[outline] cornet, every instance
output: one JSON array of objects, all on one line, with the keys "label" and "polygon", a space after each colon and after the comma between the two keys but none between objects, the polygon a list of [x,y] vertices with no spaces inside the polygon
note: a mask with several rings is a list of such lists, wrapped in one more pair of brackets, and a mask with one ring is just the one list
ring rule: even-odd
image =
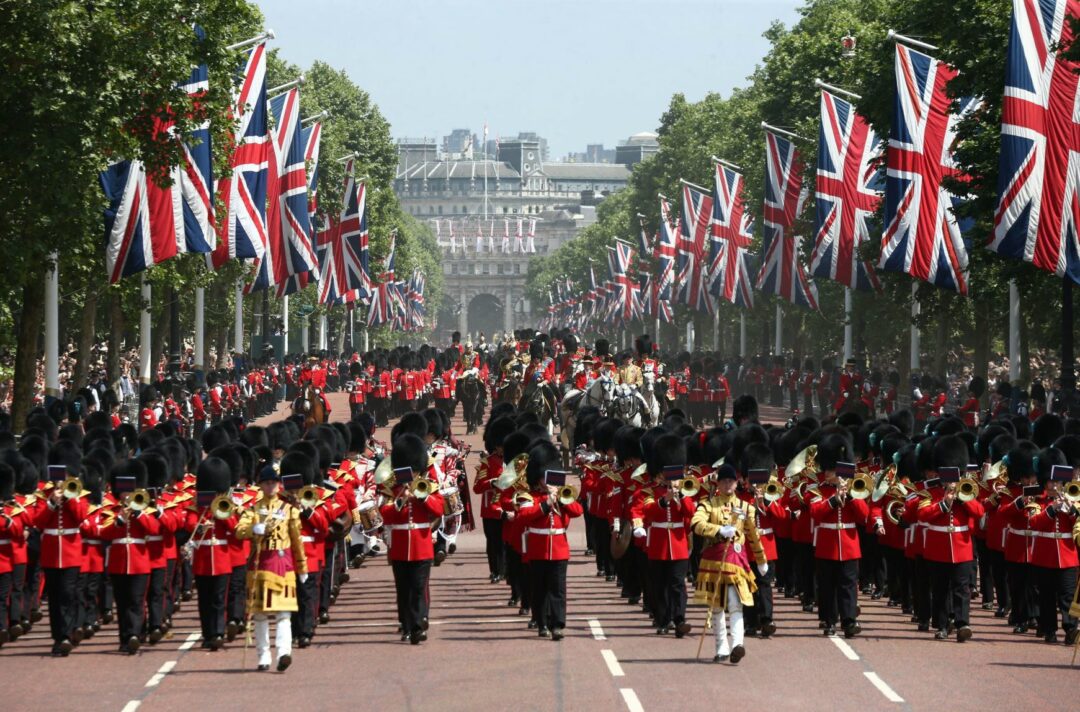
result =
[{"label": "cornet", "polygon": [[124,498],[124,505],[133,511],[142,511],[149,507],[151,502],[151,495],[146,489],[140,488],[132,492]]},{"label": "cornet", "polygon": [[558,489],[557,501],[561,506],[566,506],[576,501],[579,495],[577,488],[571,485],[564,485]]},{"label": "cornet", "polygon": [[966,502],[974,500],[979,495],[979,485],[977,481],[969,477],[961,479],[957,484],[956,489],[956,496],[959,501]]},{"label": "cornet", "polygon": [[1066,500],[1074,504],[1080,502],[1080,481],[1074,480],[1065,484],[1063,490],[1063,495]]},{"label": "cornet", "polygon": [[864,474],[860,474],[852,479],[848,487],[848,492],[853,499],[866,499],[870,497],[874,488],[874,483],[868,475]]},{"label": "cornet", "polygon": [[83,485],[81,481],[78,477],[68,476],[63,481],[60,487],[64,498],[70,499],[74,499],[79,497],[83,490]]},{"label": "cornet", "polygon": [[409,487],[409,494],[416,499],[423,501],[435,490],[435,483],[427,479],[417,479]]},{"label": "cornet", "polygon": [[686,498],[696,497],[700,491],[701,485],[696,478],[691,477],[687,477],[678,481],[673,489],[677,490],[680,496]]},{"label": "cornet", "polygon": [[210,511],[216,519],[223,520],[227,519],[233,515],[236,510],[236,506],[229,495],[219,495],[211,502]]},{"label": "cornet", "polygon": [[783,495],[784,488],[781,482],[773,476],[765,485],[762,492],[762,496],[765,501],[771,503],[778,501]]},{"label": "cornet", "polygon": [[306,486],[299,491],[298,501],[303,509],[313,509],[319,502],[319,497],[317,489],[312,486]]}]

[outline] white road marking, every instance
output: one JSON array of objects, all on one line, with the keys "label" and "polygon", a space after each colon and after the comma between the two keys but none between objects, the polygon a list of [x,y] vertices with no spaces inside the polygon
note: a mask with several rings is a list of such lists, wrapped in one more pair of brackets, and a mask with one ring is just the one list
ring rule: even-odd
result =
[{"label": "white road marking", "polygon": [[153,687],[159,684],[164,678],[176,665],[177,661],[166,661],[145,685],[145,687]]},{"label": "white road marking", "polygon": [[181,644],[177,649],[183,651],[191,649],[201,636],[198,632],[189,634],[184,643]]},{"label": "white road marking", "polygon": [[829,638],[840,650],[848,660],[856,661],[860,659],[858,655],[850,645],[844,640],[835,636],[830,636]]},{"label": "white road marking", "polygon": [[634,690],[630,688],[620,688],[620,692],[628,708],[629,712],[645,712]]},{"label": "white road marking", "polygon": [[864,672],[865,677],[891,702],[896,703],[903,703],[904,699],[900,696],[874,672]]},{"label": "white road marking", "polygon": [[601,641],[606,639],[603,629],[597,619],[589,619],[589,624],[591,632],[595,640]]},{"label": "white road marking", "polygon": [[601,653],[610,672],[614,677],[623,677],[625,674],[616,656],[612,650],[608,649],[602,649]]},{"label": "white road marking", "polygon": [[122,712],[134,712],[138,709],[142,702],[138,700],[131,700],[123,707]]}]

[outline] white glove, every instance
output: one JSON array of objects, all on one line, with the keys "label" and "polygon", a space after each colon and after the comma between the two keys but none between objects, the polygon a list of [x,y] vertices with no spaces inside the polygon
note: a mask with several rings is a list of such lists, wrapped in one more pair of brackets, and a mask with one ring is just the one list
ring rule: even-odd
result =
[{"label": "white glove", "polygon": [[254,524],[252,529],[254,534],[260,536],[264,535],[266,531],[266,527],[265,523],[260,522],[255,524]]},{"label": "white glove", "polygon": [[636,538],[641,538],[646,537],[646,530],[642,527],[638,527],[633,530],[633,536]]},{"label": "white glove", "polygon": [[300,584],[305,584],[308,579],[308,575],[307,573],[303,573],[298,576],[298,580]]},{"label": "white glove", "polygon": [[769,566],[767,562],[761,564],[757,564],[756,567],[761,577],[766,576],[769,570]]},{"label": "white glove", "polygon": [[736,533],[736,528],[731,525],[724,525],[720,527],[719,532],[720,536],[724,538],[733,538]]}]

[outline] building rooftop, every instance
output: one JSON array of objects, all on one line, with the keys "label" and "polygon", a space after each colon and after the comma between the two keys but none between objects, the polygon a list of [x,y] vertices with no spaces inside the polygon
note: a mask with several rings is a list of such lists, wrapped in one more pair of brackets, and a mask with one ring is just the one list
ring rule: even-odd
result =
[{"label": "building rooftop", "polygon": [[501,180],[520,179],[520,174],[507,163],[491,160],[455,160],[451,161],[426,161],[406,166],[399,166],[396,178],[408,180],[461,179],[470,179],[483,180],[485,173],[490,180]]},{"label": "building rooftop", "polygon": [[555,180],[615,180],[628,181],[631,172],[625,165],[602,163],[545,163],[541,172],[549,178]]}]

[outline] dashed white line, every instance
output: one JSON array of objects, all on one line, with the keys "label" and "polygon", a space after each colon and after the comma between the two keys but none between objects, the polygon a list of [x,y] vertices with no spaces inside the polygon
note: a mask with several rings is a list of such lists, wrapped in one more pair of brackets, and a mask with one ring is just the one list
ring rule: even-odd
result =
[{"label": "dashed white line", "polygon": [[181,644],[178,648],[178,650],[183,651],[191,649],[201,636],[199,632],[189,634],[184,643]]},{"label": "dashed white line", "polygon": [[904,699],[901,697],[886,683],[874,672],[864,672],[865,677],[891,702],[896,703],[903,703]]},{"label": "dashed white line", "polygon": [[856,661],[860,659],[858,655],[851,646],[842,639],[835,636],[830,636],[829,638],[844,655],[848,660]]},{"label": "dashed white line", "polygon": [[607,639],[601,626],[598,619],[589,619],[589,626],[592,634],[595,640],[602,641]]},{"label": "dashed white line", "polygon": [[174,660],[163,663],[159,669],[150,679],[145,685],[145,687],[153,687],[159,684],[164,678],[176,665],[178,662]]},{"label": "dashed white line", "polygon": [[634,690],[630,688],[621,688],[620,692],[628,708],[629,712],[645,712]]},{"label": "dashed white line", "polygon": [[601,650],[602,657],[603,657],[612,676],[617,677],[623,677],[625,674],[616,656],[612,650],[608,649]]},{"label": "dashed white line", "polygon": [[122,708],[122,712],[134,712],[138,709],[142,702],[138,700],[131,700]]}]

